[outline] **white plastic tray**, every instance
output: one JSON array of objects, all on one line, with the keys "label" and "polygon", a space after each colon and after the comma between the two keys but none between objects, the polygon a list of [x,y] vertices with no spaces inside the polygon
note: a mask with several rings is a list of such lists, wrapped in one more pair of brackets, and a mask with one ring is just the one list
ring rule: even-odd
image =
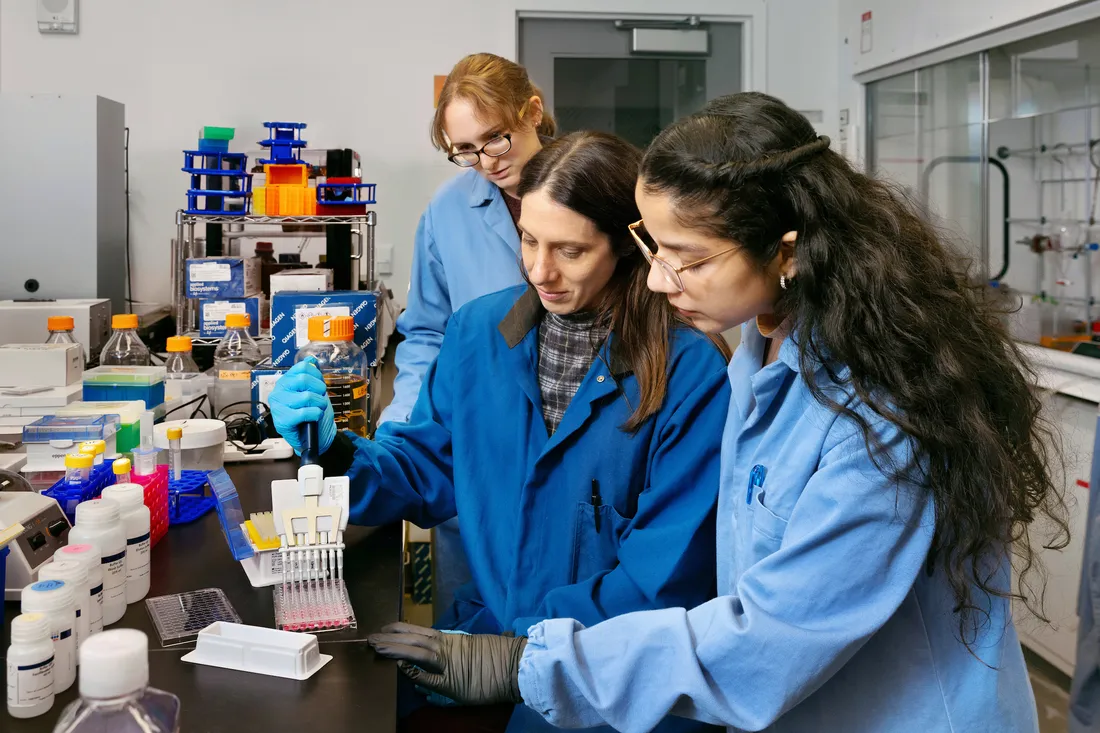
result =
[{"label": "white plastic tray", "polygon": [[216,622],[202,630],[198,635],[196,649],[181,658],[185,662],[297,680],[306,680],[333,658],[329,655],[320,654],[318,643],[314,635],[225,622]]}]

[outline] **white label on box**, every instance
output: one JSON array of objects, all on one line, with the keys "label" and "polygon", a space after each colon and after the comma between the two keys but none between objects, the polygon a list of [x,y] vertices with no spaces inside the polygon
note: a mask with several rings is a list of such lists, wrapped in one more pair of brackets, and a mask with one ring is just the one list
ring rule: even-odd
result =
[{"label": "white label on box", "polygon": [[257,378],[257,396],[259,401],[265,404],[269,404],[269,398],[273,390],[278,379],[282,377],[284,373],[268,374],[262,375]]},{"label": "white label on box", "polygon": [[246,304],[242,302],[216,301],[203,304],[203,319],[208,328],[212,323],[224,323],[227,314],[232,313],[238,313],[243,314],[247,312]]},{"label": "white label on box", "polygon": [[213,262],[204,262],[190,264],[190,280],[194,282],[229,282],[231,279],[231,268],[230,264]]},{"label": "white label on box", "polygon": [[308,319],[315,316],[351,316],[350,307],[346,306],[323,306],[325,307],[302,308],[295,311],[296,342],[296,347],[300,349],[309,343],[308,332]]}]

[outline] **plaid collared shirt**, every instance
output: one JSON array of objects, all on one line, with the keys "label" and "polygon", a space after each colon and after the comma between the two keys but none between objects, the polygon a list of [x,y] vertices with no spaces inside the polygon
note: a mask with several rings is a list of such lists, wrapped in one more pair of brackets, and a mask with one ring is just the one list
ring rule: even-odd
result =
[{"label": "plaid collared shirt", "polygon": [[606,337],[606,323],[597,321],[595,314],[561,316],[546,311],[539,326],[538,343],[538,366],[537,375],[541,394],[543,418],[549,434],[554,434],[569,404],[588,372],[596,356],[600,344]]}]

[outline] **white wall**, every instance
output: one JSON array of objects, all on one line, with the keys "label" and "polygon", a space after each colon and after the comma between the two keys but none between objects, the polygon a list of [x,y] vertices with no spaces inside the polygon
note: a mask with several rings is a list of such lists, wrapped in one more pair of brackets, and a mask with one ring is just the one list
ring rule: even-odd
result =
[{"label": "white wall", "polygon": [[823,114],[823,122],[815,125],[820,133],[837,140],[839,129],[838,117],[840,106],[838,69],[840,50],[836,42],[839,31],[839,14],[840,0],[770,0],[767,4],[768,39],[766,91],[802,111],[820,110]]},{"label": "white wall", "polygon": [[[841,0],[841,22],[856,50],[853,62],[854,73],[859,73],[959,42],[1078,3],[1073,0]],[[861,19],[864,12],[871,12],[871,51],[862,52],[860,42]]]},{"label": "white wall", "polygon": [[180,150],[194,145],[202,124],[236,126],[235,150],[251,149],[262,136],[261,121],[274,119],[305,120],[310,147],[352,147],[362,154],[366,179],[378,183],[379,242],[394,244],[394,274],[385,278],[399,299],[403,299],[411,261],[412,239],[418,216],[433,190],[455,171],[428,143],[427,128],[432,111],[433,74],[445,74],[462,55],[480,50],[516,57],[516,11],[668,13],[738,16],[751,20],[755,32],[748,37],[753,88],[770,90],[799,109],[825,110],[823,132],[834,135],[836,112],[836,47],[819,29],[837,26],[836,0],[693,0],[687,5],[677,0],[420,0],[401,3],[361,2],[357,0],[189,0],[98,0],[82,3],[79,36],[39,35],[33,2],[5,2],[0,5],[0,91],[100,94],[124,103],[131,134],[132,244],[136,300],[162,302],[168,298],[170,240],[174,234],[174,213],[182,204],[186,183]]}]

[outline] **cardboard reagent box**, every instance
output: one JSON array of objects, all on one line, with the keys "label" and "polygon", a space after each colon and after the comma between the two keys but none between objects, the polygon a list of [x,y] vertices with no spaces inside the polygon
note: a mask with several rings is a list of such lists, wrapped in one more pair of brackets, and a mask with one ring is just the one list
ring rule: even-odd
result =
[{"label": "cardboard reagent box", "polygon": [[317,269],[302,269],[288,270],[278,273],[272,274],[270,278],[270,293],[273,297],[276,293],[292,291],[299,292],[320,292],[332,290],[333,274],[332,269],[319,268]]},{"label": "cardboard reagent box", "polygon": [[226,257],[188,258],[185,270],[185,291],[187,297],[209,299],[244,298],[259,295],[261,286],[261,263],[258,258]]},{"label": "cardboard reagent box", "polygon": [[369,291],[333,291],[329,292],[281,292],[273,296],[271,323],[272,345],[272,363],[275,367],[292,365],[297,351],[308,343],[308,319],[313,316],[323,315],[334,316],[353,316],[355,324],[354,342],[365,351],[369,363],[373,366],[377,364],[377,294]]},{"label": "cardboard reagent box", "polygon": [[79,344],[9,344],[0,347],[0,385],[7,387],[63,387],[79,382],[83,372],[83,347]]},{"label": "cardboard reagent box", "polygon": [[277,382],[286,372],[289,364],[282,368],[275,368],[270,366],[270,361],[266,365],[259,365],[251,371],[251,400],[253,404],[253,411],[255,419],[261,419],[264,409],[260,403],[270,406],[269,397]]},{"label": "cardboard reagent box", "polygon": [[228,313],[247,313],[250,317],[249,334],[254,337],[258,337],[260,330],[260,297],[255,297],[246,298],[217,300],[201,300],[199,306],[199,327],[200,337],[219,338],[225,334],[225,318]]}]

